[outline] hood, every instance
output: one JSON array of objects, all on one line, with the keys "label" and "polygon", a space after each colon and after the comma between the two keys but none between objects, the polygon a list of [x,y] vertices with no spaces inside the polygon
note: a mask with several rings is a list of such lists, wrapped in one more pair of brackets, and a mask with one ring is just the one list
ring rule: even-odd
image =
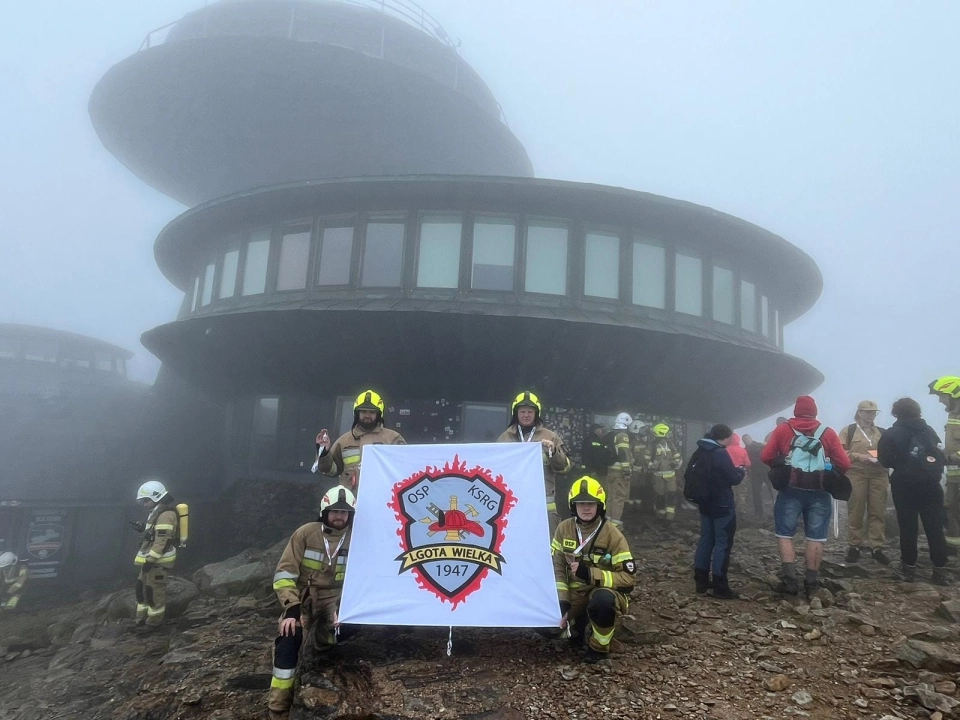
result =
[{"label": "hood", "polygon": [[713,451],[722,447],[719,443],[714,440],[706,438],[702,438],[697,441],[698,448],[704,451]]},{"label": "hood", "polygon": [[808,396],[799,396],[796,401],[794,409],[794,414],[795,418],[807,417],[812,418],[816,418],[818,411],[816,403],[812,397]]},{"label": "hood", "polygon": [[930,427],[923,418],[906,418],[896,420],[893,427],[904,428],[911,430],[924,430]]},{"label": "hood", "polygon": [[743,443],[741,438],[736,432],[732,436],[733,440],[732,441],[732,446],[740,447],[744,447],[744,443]]},{"label": "hood", "polygon": [[628,428],[633,421],[632,417],[626,413],[621,413],[617,415],[614,424],[614,429],[620,430],[624,430]]},{"label": "hood", "polygon": [[822,424],[816,418],[810,417],[796,417],[789,420],[787,424],[802,434],[811,434]]}]

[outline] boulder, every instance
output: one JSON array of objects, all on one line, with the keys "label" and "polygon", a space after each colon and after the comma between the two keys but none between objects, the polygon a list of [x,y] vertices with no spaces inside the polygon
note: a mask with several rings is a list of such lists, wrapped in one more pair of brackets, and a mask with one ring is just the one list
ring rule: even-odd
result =
[{"label": "boulder", "polygon": [[244,594],[256,590],[273,576],[273,570],[261,561],[256,561],[233,568],[213,576],[207,590],[217,595],[231,595]]},{"label": "boulder", "polygon": [[212,563],[204,566],[195,572],[192,578],[193,582],[201,592],[208,590],[215,580],[227,573],[255,560],[257,553],[254,549],[245,549],[239,554],[220,562]]},{"label": "boulder", "polygon": [[939,645],[910,638],[897,647],[894,654],[897,659],[916,668],[954,672],[960,669],[960,656],[950,652]]},{"label": "boulder", "polygon": [[953,623],[957,623],[960,622],[960,600],[948,600],[940,603],[936,611],[937,615]]},{"label": "boulder", "polygon": [[[166,617],[175,617],[184,613],[191,602],[199,598],[199,591],[193,583],[183,578],[175,576],[169,576],[167,582]],[[107,617],[113,621],[135,617],[136,609],[136,598],[133,589],[114,593],[107,609]]]}]

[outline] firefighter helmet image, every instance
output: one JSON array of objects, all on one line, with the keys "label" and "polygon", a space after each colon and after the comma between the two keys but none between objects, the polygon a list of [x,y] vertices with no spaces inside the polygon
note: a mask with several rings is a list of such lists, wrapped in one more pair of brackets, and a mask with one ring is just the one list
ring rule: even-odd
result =
[{"label": "firefighter helmet image", "polygon": [[576,516],[576,511],[575,504],[581,502],[594,502],[598,504],[598,514],[605,515],[606,493],[599,481],[589,476],[583,476],[575,481],[571,487],[568,498],[571,515]]},{"label": "firefighter helmet image", "polygon": [[137,500],[148,499],[158,502],[169,493],[163,484],[156,480],[150,480],[143,483],[139,488],[136,496]]}]

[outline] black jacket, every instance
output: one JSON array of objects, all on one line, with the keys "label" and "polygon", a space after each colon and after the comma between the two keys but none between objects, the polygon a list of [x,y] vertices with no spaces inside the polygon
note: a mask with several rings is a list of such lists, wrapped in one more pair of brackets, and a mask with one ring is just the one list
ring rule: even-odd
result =
[{"label": "black jacket", "polygon": [[908,446],[913,436],[918,433],[924,434],[928,443],[933,447],[937,447],[941,441],[936,432],[921,418],[911,418],[896,421],[893,426],[882,435],[877,446],[879,463],[885,468],[892,469],[891,482],[937,482],[926,478],[908,477],[909,470],[906,464],[906,457],[909,450]]},{"label": "black jacket", "polygon": [[710,496],[708,501],[699,505],[700,512],[711,517],[720,517],[735,512],[735,505],[732,487],[741,483],[745,473],[743,469],[735,467],[726,449],[713,440],[703,438],[697,441],[697,448],[687,466],[692,466],[698,459],[705,459],[711,464],[709,479]]}]

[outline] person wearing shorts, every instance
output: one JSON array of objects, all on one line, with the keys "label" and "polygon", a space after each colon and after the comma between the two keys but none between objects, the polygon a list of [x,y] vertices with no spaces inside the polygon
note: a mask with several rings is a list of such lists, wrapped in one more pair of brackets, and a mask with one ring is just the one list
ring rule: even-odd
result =
[{"label": "person wearing shorts", "polygon": [[[804,518],[805,548],[804,588],[808,599],[812,599],[819,588],[819,571],[832,514],[832,496],[824,490],[810,490],[788,486],[778,492],[774,508],[775,528],[782,563],[782,581],[778,589],[782,594],[797,595],[799,590],[796,572],[796,553],[793,540],[800,517]],[[780,462],[789,454],[795,437],[799,434],[813,437],[821,424],[816,418],[818,410],[814,398],[807,396],[797,397],[793,418],[777,426],[761,453],[761,459],[768,467]],[[820,435],[824,453],[838,473],[845,474],[850,467],[850,461],[835,431],[827,426]]]}]

